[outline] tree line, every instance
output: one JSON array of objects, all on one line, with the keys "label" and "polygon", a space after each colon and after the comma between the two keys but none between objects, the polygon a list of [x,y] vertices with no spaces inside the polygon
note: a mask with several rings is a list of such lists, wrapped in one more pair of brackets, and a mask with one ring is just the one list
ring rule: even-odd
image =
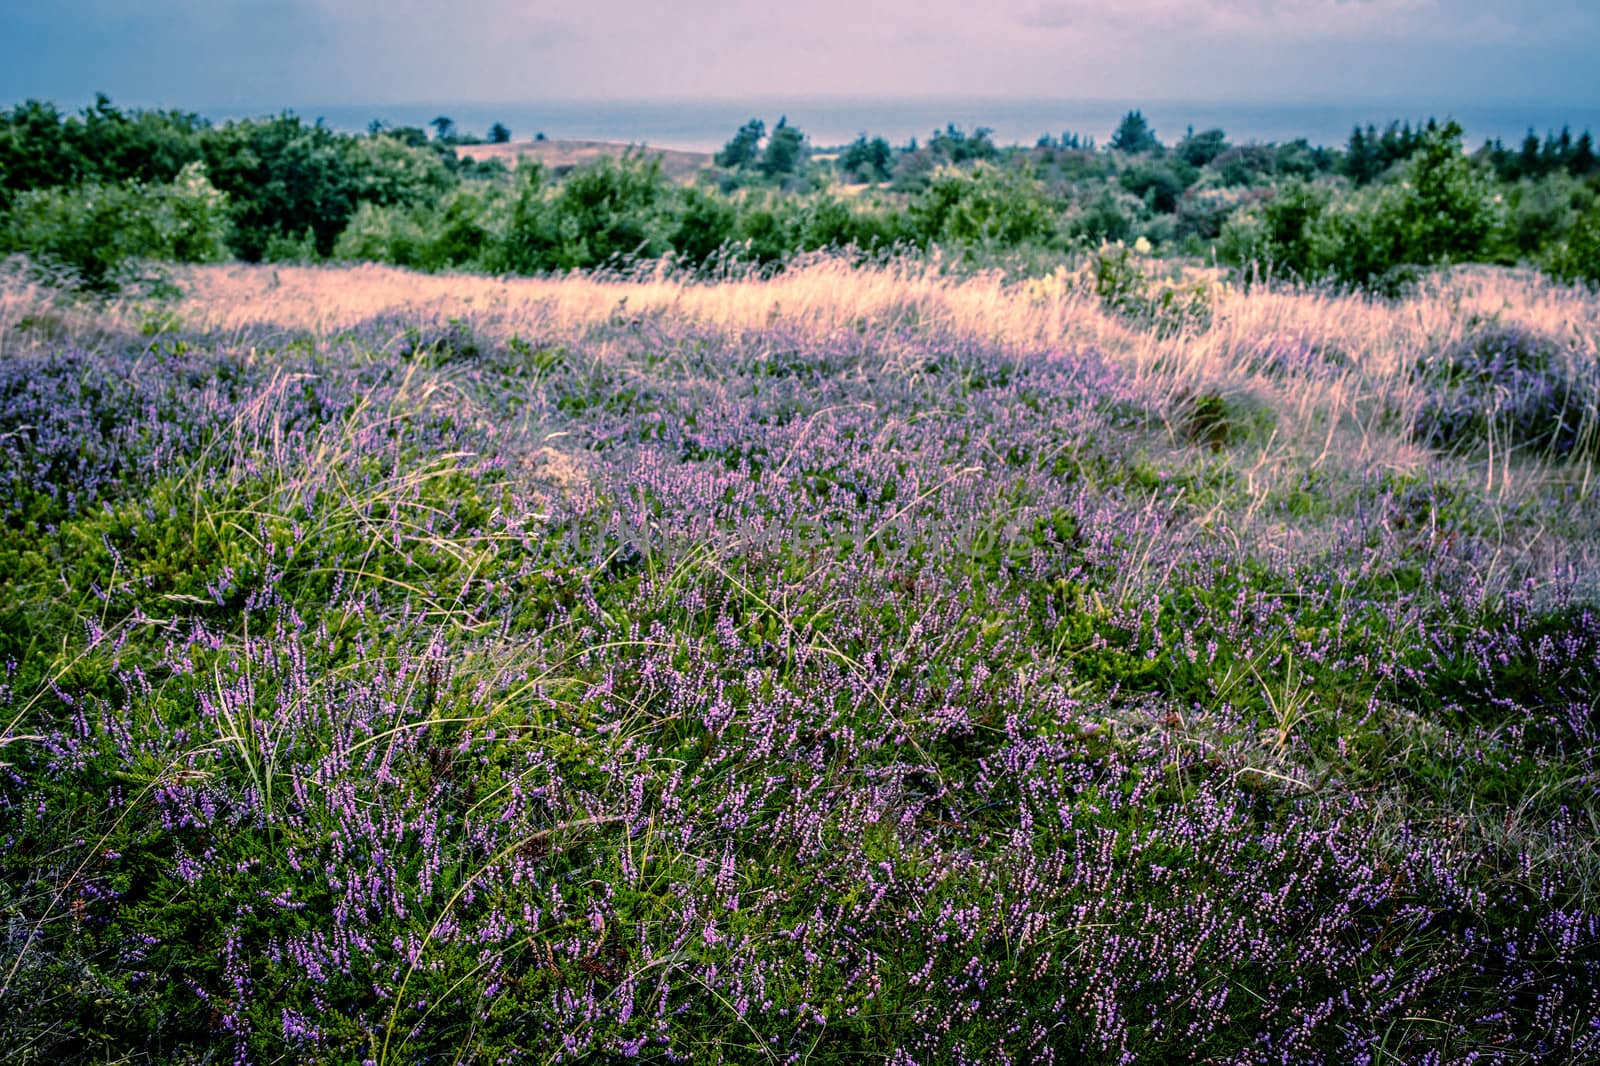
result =
[{"label": "tree line", "polygon": [[[818,150],[787,117],[741,124],[695,182],[672,182],[645,152],[567,170],[471,162],[455,150],[472,139],[442,115],[426,130],[372,124],[364,134],[342,133],[290,113],[217,125],[189,112],[121,110],[103,96],[75,115],[36,100],[0,112],[0,248],[92,288],[111,289],[147,260],[375,260],[421,269],[529,273],[622,266],[670,257],[684,269],[713,271],[737,264],[777,264],[803,252],[831,248],[869,257],[942,248],[949,262],[1047,272],[1073,252],[1118,242],[1233,265],[1249,276],[1392,290],[1424,266],[1470,261],[1535,265],[1563,279],[1600,283],[1600,167],[1589,132],[1553,131],[1511,149],[1495,140],[1467,153],[1457,124],[1433,120],[1356,127],[1342,148],[1307,142],[1233,143],[1221,129],[1193,130],[1165,143],[1140,111],[1129,111],[1103,147],[1073,131],[1043,135],[1033,146],[999,146],[988,129],[945,128],[897,146],[867,133],[834,150]],[[510,130],[496,123],[488,140],[509,141]]]}]

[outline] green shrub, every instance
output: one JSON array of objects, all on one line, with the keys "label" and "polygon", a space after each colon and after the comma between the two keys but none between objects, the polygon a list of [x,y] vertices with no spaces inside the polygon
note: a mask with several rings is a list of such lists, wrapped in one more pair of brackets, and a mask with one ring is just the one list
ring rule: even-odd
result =
[{"label": "green shrub", "polygon": [[655,258],[667,250],[661,209],[668,192],[658,159],[629,155],[619,159],[602,158],[598,163],[576,169],[560,185],[554,201],[562,238],[557,267],[561,269],[598,267],[629,257]]},{"label": "green shrub", "polygon": [[1041,185],[1029,177],[1009,173],[986,163],[978,163],[970,171],[947,166],[936,171],[927,188],[913,199],[908,210],[909,228],[916,239],[922,244],[999,245],[1013,246],[1051,242],[1057,235],[1055,209]]},{"label": "green shrub", "polygon": [[17,195],[2,238],[8,250],[26,253],[42,266],[65,270],[87,289],[104,292],[116,290],[131,260],[146,259],[191,262],[215,261],[225,256],[226,197],[209,183],[202,165],[190,164],[168,185],[91,185],[33,190]]},{"label": "green shrub", "polygon": [[1167,214],[1175,212],[1182,194],[1198,177],[1198,170],[1179,159],[1140,162],[1123,170],[1118,178],[1124,189],[1143,200],[1152,211]]},{"label": "green shrub", "polygon": [[687,264],[697,268],[711,264],[735,238],[738,222],[736,209],[726,198],[693,186],[682,189],[678,194],[672,211],[673,219],[669,240],[676,255]]},{"label": "green shrub", "polygon": [[1569,176],[1562,174],[1540,179],[1523,179],[1507,187],[1504,193],[1504,207],[1493,243],[1493,257],[1510,264],[1525,261],[1536,261],[1567,240],[1576,221],[1589,201],[1583,186]]},{"label": "green shrub", "polygon": [[536,164],[519,167],[515,175],[506,227],[500,239],[491,248],[488,255],[489,265],[492,270],[514,273],[531,274],[555,268],[560,257],[561,235],[555,211],[544,180],[543,168]]},{"label": "green shrub", "polygon": [[1600,201],[1598,201],[1574,222],[1566,238],[1549,253],[1545,265],[1550,274],[1558,280],[1569,283],[1582,283],[1592,287],[1600,287]]},{"label": "green shrub", "polygon": [[1256,269],[1269,276],[1312,281],[1321,275],[1325,266],[1318,248],[1317,225],[1328,205],[1328,195],[1323,188],[1292,180],[1253,208],[1235,215],[1222,225],[1217,252],[1221,260],[1242,268]]},{"label": "green shrub", "polygon": [[[1089,275],[1094,294],[1106,309],[1120,315],[1139,328],[1149,329],[1160,336],[1170,336],[1187,331],[1202,332],[1210,327],[1213,316],[1213,301],[1209,287],[1203,282],[1186,283],[1169,279],[1154,279],[1145,273],[1138,250],[1118,244],[1103,246],[1091,257]],[[1145,241],[1141,238],[1139,248],[1148,251]]]},{"label": "green shrub", "polygon": [[1127,204],[1132,203],[1132,209],[1137,211],[1137,204],[1109,188],[1103,188],[1094,198],[1074,212],[1069,223],[1069,230],[1073,236],[1093,246],[1101,244],[1128,240],[1132,235],[1132,216]]},{"label": "green shrub", "polygon": [[369,203],[362,203],[333,246],[332,257],[340,260],[384,262],[403,267],[423,267],[424,252],[428,239],[424,223],[412,211],[402,207],[382,207]]}]

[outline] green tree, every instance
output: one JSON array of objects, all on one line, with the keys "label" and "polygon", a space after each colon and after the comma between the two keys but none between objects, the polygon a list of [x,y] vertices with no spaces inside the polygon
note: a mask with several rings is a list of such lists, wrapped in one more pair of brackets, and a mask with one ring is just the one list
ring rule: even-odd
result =
[{"label": "green tree", "polygon": [[1426,133],[1411,164],[1409,194],[1402,203],[1409,222],[1408,251],[1414,263],[1463,262],[1477,257],[1484,251],[1496,219],[1492,192],[1461,149],[1462,128],[1452,122]]},{"label": "green tree", "polygon": [[497,121],[490,126],[486,137],[490,144],[500,144],[509,143],[512,137],[510,129],[502,123]]},{"label": "green tree", "polygon": [[1137,154],[1159,152],[1163,147],[1140,110],[1134,110],[1127,113],[1122,119],[1110,142],[1110,147],[1114,150],[1130,154]]},{"label": "green tree", "polygon": [[774,127],[760,158],[758,169],[764,177],[771,178],[783,177],[797,173],[804,159],[805,149],[804,135],[799,129],[788,124],[786,117],[780,117],[778,124]]},{"label": "green tree", "polygon": [[840,154],[839,167],[843,175],[854,180],[866,182],[879,182],[888,180],[893,164],[893,151],[888,142],[880,136],[870,139],[863,133]]},{"label": "green tree", "polygon": [[944,131],[935,131],[930,138],[927,148],[932,153],[950,163],[957,164],[975,160],[995,160],[999,155],[999,150],[992,140],[992,129],[980,127],[969,135],[953,123],[948,123]]},{"label": "green tree", "polygon": [[437,140],[442,143],[452,143],[456,138],[456,124],[449,116],[439,115],[428,124],[434,128]]},{"label": "green tree", "polygon": [[1230,147],[1223,130],[1217,128],[1209,129],[1197,134],[1191,128],[1175,149],[1177,156],[1192,167],[1205,167]]},{"label": "green tree", "polygon": [[716,165],[730,169],[740,170],[749,169],[755,165],[760,156],[761,143],[765,137],[765,123],[757,118],[750,118],[735,134],[713,158]]},{"label": "green tree", "polygon": [[326,256],[355,211],[361,187],[361,177],[342,138],[320,125],[308,126],[287,112],[275,118],[232,123],[209,134],[203,142],[206,165],[213,183],[229,196],[235,250],[242,259],[261,260],[275,241],[298,240],[309,230],[316,253]]},{"label": "green tree", "polygon": [[8,189],[17,191],[75,184],[90,177],[88,164],[66,130],[62,115],[53,103],[30,99],[0,114],[0,178]]}]

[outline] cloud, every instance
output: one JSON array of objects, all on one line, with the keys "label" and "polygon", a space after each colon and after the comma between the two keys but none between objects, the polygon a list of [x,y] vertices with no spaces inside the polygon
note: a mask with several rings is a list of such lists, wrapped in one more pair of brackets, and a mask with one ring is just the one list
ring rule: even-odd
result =
[{"label": "cloud", "polygon": [[1426,21],[1419,16],[1438,15],[1442,0],[1124,0],[1115,4],[1096,3],[1091,0],[1056,0],[1050,3],[1029,6],[1016,15],[1017,24],[1028,29],[1053,30],[1164,32],[1178,31],[1230,37],[1265,37],[1290,40],[1349,35],[1382,36],[1413,32]]}]

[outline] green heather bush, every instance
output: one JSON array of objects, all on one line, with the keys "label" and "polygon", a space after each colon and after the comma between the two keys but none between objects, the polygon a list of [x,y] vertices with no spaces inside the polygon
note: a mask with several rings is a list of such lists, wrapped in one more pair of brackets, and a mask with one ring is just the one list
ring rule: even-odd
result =
[{"label": "green heather bush", "polygon": [[1555,459],[1600,455],[1600,367],[1582,359],[1555,339],[1521,327],[1490,321],[1474,325],[1463,338],[1442,346],[1419,361],[1415,371],[1424,391],[1413,429],[1418,440],[1429,447],[1469,454],[1515,452]]},{"label": "green heather bush", "polygon": [[17,195],[0,239],[6,250],[26,253],[40,266],[65,270],[86,288],[97,291],[114,291],[131,260],[148,259],[187,262],[217,261],[226,255],[226,197],[211,185],[201,164],[187,165],[172,184],[91,185],[33,190]]}]

